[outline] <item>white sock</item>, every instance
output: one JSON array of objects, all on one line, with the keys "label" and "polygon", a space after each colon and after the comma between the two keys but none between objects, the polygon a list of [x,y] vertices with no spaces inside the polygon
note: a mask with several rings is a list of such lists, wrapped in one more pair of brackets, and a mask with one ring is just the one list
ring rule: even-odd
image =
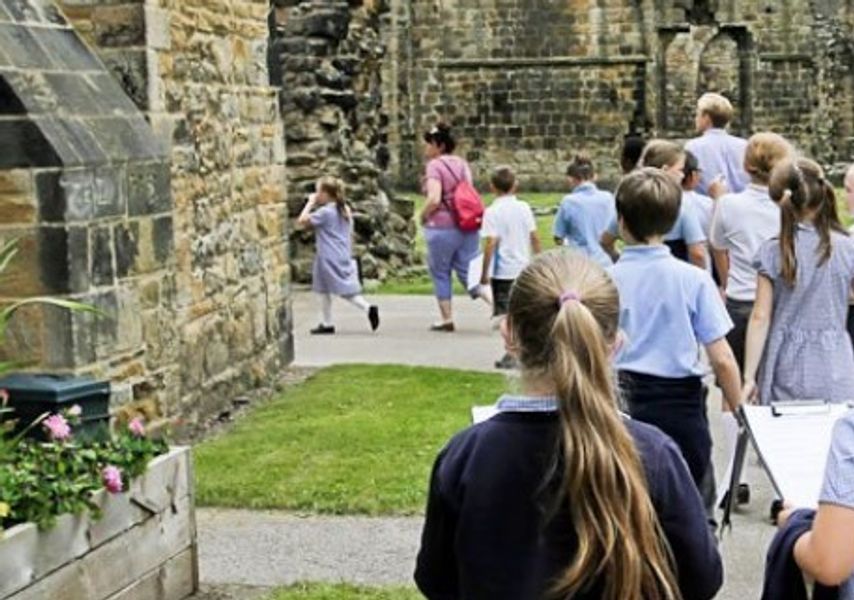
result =
[{"label": "white sock", "polygon": [[333,326],[332,317],[332,294],[319,294],[321,301],[321,324],[325,326]]},{"label": "white sock", "polygon": [[[728,411],[723,411],[721,415],[725,441],[725,446],[730,457],[734,456],[737,443],[739,430],[738,423],[733,413]],[[747,463],[746,458],[740,476],[740,483],[747,483],[746,471]]]},{"label": "white sock", "polygon": [[346,300],[364,312],[368,312],[370,305],[361,294],[350,296],[343,296]]}]

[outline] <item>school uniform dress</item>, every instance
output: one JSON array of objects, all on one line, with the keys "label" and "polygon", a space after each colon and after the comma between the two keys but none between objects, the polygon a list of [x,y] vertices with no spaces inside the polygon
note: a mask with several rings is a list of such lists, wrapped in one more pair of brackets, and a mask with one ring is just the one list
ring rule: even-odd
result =
[{"label": "school uniform dress", "polygon": [[694,154],[697,159],[700,169],[701,180],[697,190],[701,193],[707,195],[709,186],[716,177],[722,174],[727,187],[731,192],[738,193],[744,190],[749,183],[749,177],[744,168],[744,159],[748,142],[742,138],[729,134],[725,129],[715,128],[710,128],[700,136],[687,142],[684,148]]},{"label": "school uniform dress", "polygon": [[566,245],[583,253],[604,267],[609,267],[614,263],[600,245],[601,236],[613,219],[616,224],[616,213],[614,196],[609,191],[600,190],[593,182],[585,182],[577,187],[561,201],[553,226],[554,237],[563,240]]},{"label": "school uniform dress", "polygon": [[744,370],[745,343],[747,326],[756,296],[756,279],[757,273],[754,263],[757,253],[764,242],[780,234],[780,208],[770,198],[767,187],[750,184],[743,192],[736,194],[727,194],[718,199],[711,229],[710,241],[713,248],[729,251],[729,273],[726,285],[726,306],[735,326],[727,338],[740,368]]},{"label": "school uniform dress", "polygon": [[791,287],[782,279],[780,243],[778,239],[769,240],[762,245],[754,264],[759,273],[771,280],[773,287],[773,310],[769,332],[757,380],[761,402],[812,399],[840,402],[854,400],[854,352],[846,327],[849,295],[854,274],[854,239],[835,232],[831,234],[832,253],[828,261],[818,266],[819,235],[811,225],[799,224],[795,239],[795,254],[797,258],[797,277],[795,286]]},{"label": "school uniform dress", "polygon": [[724,337],[733,326],[714,284],[705,272],[672,256],[667,247],[639,245],[626,247],[619,261],[609,270],[620,295],[620,327],[627,339],[615,360],[622,388],[632,417],[656,426],[672,437],[679,447],[699,488],[710,467],[712,442],[706,414],[705,394],[701,379],[706,370],[700,359],[699,344],[707,345]]},{"label": "school uniform dress", "polygon": [[[699,216],[695,213],[692,205],[682,201],[676,221],[673,226],[665,235],[663,240],[673,256],[683,261],[688,261],[688,246],[705,242],[707,238],[700,224]],[[613,237],[619,237],[619,230],[616,212],[606,229]]]},{"label": "school uniform dress", "polygon": [[[850,412],[838,421],[834,427],[830,449],[825,469],[824,481],[819,498],[819,503],[836,505],[854,510],[854,412]],[[854,600],[854,572],[852,576],[839,586],[839,600]]]},{"label": "school uniform dress", "polygon": [[[504,396],[498,401],[499,414],[456,435],[439,454],[432,471],[425,521],[414,581],[428,600],[540,600],[567,566],[578,545],[566,500],[556,505],[556,496],[560,487],[560,424],[554,399],[532,399]],[[641,457],[651,499],[676,563],[679,585],[685,600],[712,598],[722,584],[722,565],[705,517],[702,505],[678,450],[673,442],[656,429],[632,420],[625,422]],[[601,598],[602,582],[598,582],[585,593],[575,596],[575,600]]]},{"label": "school uniform dress", "polygon": [[361,293],[357,270],[351,254],[351,240],[352,222],[340,214],[335,204],[329,203],[310,214],[309,218],[314,230],[316,245],[316,253],[313,266],[312,291],[321,294],[331,294],[343,296],[352,296]]},{"label": "school uniform dress", "polygon": [[506,314],[508,310],[510,292],[513,282],[530,261],[531,255],[531,234],[537,231],[536,221],[529,205],[512,195],[497,197],[485,212],[481,230],[481,237],[497,239],[491,270],[491,284],[493,295],[494,316]]}]

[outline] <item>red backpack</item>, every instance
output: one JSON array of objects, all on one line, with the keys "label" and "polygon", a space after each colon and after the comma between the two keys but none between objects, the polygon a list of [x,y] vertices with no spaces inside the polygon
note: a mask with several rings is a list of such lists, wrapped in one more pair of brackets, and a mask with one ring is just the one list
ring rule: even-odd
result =
[{"label": "red backpack", "polygon": [[449,208],[455,220],[456,224],[461,231],[468,232],[478,231],[481,227],[485,208],[482,199],[473,185],[464,178],[457,178],[451,169],[443,160],[439,159],[440,162],[456,181]]}]

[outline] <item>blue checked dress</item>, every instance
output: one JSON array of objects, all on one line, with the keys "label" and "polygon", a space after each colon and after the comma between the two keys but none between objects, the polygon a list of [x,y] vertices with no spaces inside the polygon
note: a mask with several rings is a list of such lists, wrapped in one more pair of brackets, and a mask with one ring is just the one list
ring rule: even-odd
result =
[{"label": "blue checked dress", "polygon": [[854,274],[854,239],[838,233],[831,233],[832,253],[828,261],[818,267],[819,235],[811,226],[799,225],[796,236],[797,277],[795,286],[791,289],[782,279],[779,239],[772,239],[762,244],[754,264],[760,274],[770,278],[773,283],[773,315],[757,382],[761,402],[796,400],[826,400],[837,403],[854,399],[854,352],[846,327],[849,295]]},{"label": "blue checked dress", "polygon": [[[840,419],[835,426],[825,471],[825,477],[819,500],[823,503],[836,505],[854,510],[854,412],[849,412],[846,416]],[[854,573],[851,578],[841,584],[839,591],[839,600],[854,600]]]}]

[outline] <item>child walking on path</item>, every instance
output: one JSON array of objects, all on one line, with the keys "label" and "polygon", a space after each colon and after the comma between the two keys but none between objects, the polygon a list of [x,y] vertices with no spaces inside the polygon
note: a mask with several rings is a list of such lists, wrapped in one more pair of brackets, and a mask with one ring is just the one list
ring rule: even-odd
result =
[{"label": "child walking on path", "polygon": [[317,183],[315,193],[311,195],[297,221],[299,225],[314,228],[316,243],[316,254],[313,267],[312,290],[320,296],[321,306],[321,320],[317,327],[311,330],[311,334],[335,334],[332,313],[333,296],[340,296],[366,313],[372,332],[379,327],[379,313],[377,305],[370,305],[361,294],[361,287],[355,262],[352,257],[352,212],[345,200],[343,182],[333,177],[323,177]]},{"label": "child walking on path", "polygon": [[561,203],[553,225],[553,235],[557,245],[566,245],[583,253],[604,267],[610,266],[612,262],[599,243],[600,236],[607,227],[615,213],[613,196],[610,192],[599,189],[594,182],[596,173],[592,162],[587,156],[577,155],[567,168],[567,176],[571,193],[564,197]]},{"label": "child walking on path", "polygon": [[[530,261],[532,252],[537,255],[542,249],[533,212],[528,204],[516,198],[515,193],[517,188],[515,172],[508,166],[498,166],[492,175],[491,180],[492,191],[497,196],[489,208],[485,211],[481,234],[485,240],[481,281],[481,285],[491,285],[493,301],[493,316],[501,317],[507,313],[511,288],[514,280]],[[515,360],[508,354],[495,363],[495,368],[508,369],[516,367]]]},{"label": "child walking on path", "polygon": [[747,332],[743,398],[757,397],[763,402],[814,399],[842,402],[854,399],[854,353],[846,328],[848,302],[854,279],[854,241],[848,235],[838,218],[835,191],[816,162],[804,158],[781,163],[771,174],[770,196],[782,211],[782,223],[779,236],[765,242],[760,249],[754,263],[759,272],[756,298]]},{"label": "child walking on path", "polygon": [[620,293],[620,325],[628,340],[616,357],[616,365],[631,415],[636,419],[655,425],[672,437],[681,450],[699,490],[703,493],[710,516],[714,502],[714,484],[711,459],[712,441],[706,414],[705,392],[702,381],[705,369],[700,359],[699,344],[703,345],[726,400],[733,407],[738,406],[740,389],[739,371],[725,336],[732,326],[716,287],[707,273],[675,258],[664,244],[663,238],[678,217],[682,192],[678,184],[661,169],[643,168],[628,175],[621,182],[616,193],[616,206],[621,234],[627,245],[618,262],[610,270]]},{"label": "child walking on path", "polygon": [[[720,287],[726,301],[726,307],[734,325],[727,337],[740,369],[744,370],[746,330],[756,293],[756,272],[754,260],[761,245],[780,232],[780,209],[770,198],[767,186],[774,166],[793,155],[793,149],[784,138],[774,133],[760,132],[749,138],[744,158],[744,166],[750,177],[750,185],[740,193],[727,194],[718,199],[712,223],[710,240]],[[730,457],[734,455],[738,434],[736,417],[724,406],[722,416],[723,429]],[[742,481],[739,488],[739,504],[749,501],[749,488],[746,481]]]},{"label": "child walking on path", "polygon": [[704,516],[702,505],[678,450],[669,438],[657,430],[620,414],[609,360],[617,339],[619,303],[616,287],[601,267],[578,253],[552,251],[539,256],[518,276],[511,293],[508,317],[501,327],[506,344],[521,364],[521,395],[503,395],[497,403],[498,414],[457,434],[440,453],[433,468],[415,580],[426,599],[514,600],[548,598],[698,600],[712,598],[722,584],[721,558]]},{"label": "child walking on path", "polygon": [[[680,203],[678,216],[671,229],[664,236],[664,242],[674,256],[682,260],[687,261],[701,268],[705,268],[705,249],[706,237],[700,225],[700,220],[689,203]],[[684,178],[685,152],[678,144],[665,140],[651,140],[646,146],[640,160],[641,166],[660,169],[680,185]],[[606,230],[601,234],[600,243],[607,254],[615,261],[620,257],[616,249],[616,242],[620,237],[616,214],[613,214]]]}]

